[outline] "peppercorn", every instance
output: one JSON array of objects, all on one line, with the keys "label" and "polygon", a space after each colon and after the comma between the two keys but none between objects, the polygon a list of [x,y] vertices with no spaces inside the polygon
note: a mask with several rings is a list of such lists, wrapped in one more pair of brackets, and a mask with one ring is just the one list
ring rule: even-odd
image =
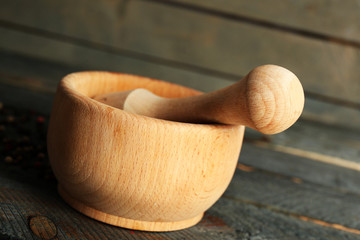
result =
[{"label": "peppercorn", "polygon": [[7,122],[10,123],[16,122],[15,121],[15,117],[11,115],[10,114],[7,118]]},{"label": "peppercorn", "polygon": [[45,118],[41,116],[38,116],[36,120],[37,123],[41,123],[41,124],[45,122]]},{"label": "peppercorn", "polygon": [[18,109],[4,105],[0,101],[0,160],[0,168],[8,168],[10,174],[25,175],[42,179],[47,179],[55,181],[48,159],[46,144],[46,140],[47,124],[48,120],[47,116],[43,116],[36,112],[35,111]]},{"label": "peppercorn", "polygon": [[12,163],[14,159],[10,156],[6,156],[4,159],[5,162],[8,163]]}]

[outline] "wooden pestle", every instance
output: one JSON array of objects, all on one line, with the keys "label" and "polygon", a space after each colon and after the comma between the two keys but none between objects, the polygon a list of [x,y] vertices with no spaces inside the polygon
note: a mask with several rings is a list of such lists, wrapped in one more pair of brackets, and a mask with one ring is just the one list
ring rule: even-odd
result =
[{"label": "wooden pestle", "polygon": [[264,65],[255,68],[239,81],[232,85],[210,93],[195,96],[180,98],[166,98],[160,97],[144,89],[139,89],[122,92],[116,92],[103,95],[95,96],[94,99],[109,105],[134,113],[156,118],[175,121],[195,123],[215,123],[245,125],[265,134],[275,134],[283,131],[290,127],[298,119],[302,112],[304,104],[304,94],[302,86],[297,77],[290,71],[282,67],[274,65]]}]

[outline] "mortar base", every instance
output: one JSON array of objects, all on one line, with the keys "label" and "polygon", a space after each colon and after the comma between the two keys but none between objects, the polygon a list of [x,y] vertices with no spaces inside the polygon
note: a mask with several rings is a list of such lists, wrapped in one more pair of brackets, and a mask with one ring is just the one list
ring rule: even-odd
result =
[{"label": "mortar base", "polygon": [[193,226],[199,222],[200,222],[204,214],[202,213],[198,215],[193,218],[180,221],[172,222],[157,222],[143,221],[125,218],[117,216],[102,212],[86,205],[80,202],[72,197],[58,184],[58,191],[63,200],[76,210],[89,217],[102,222],[112,225],[125,228],[134,230],[149,231],[172,231],[184,229]]}]

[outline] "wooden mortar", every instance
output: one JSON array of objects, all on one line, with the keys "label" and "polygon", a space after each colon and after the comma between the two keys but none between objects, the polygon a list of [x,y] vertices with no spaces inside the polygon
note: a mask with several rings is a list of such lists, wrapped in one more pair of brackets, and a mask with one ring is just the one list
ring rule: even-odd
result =
[{"label": "wooden mortar", "polygon": [[194,225],[200,221],[205,211],[211,207],[225,191],[230,182],[235,170],[243,139],[244,127],[239,125],[197,124],[181,123],[157,119],[126,112],[96,101],[91,97],[106,93],[141,88],[147,89],[160,96],[173,98],[197,95],[201,93],[192,89],[161,81],[138,76],[105,72],[82,72],[68,75],[60,82],[56,94],[48,132],[48,149],[51,165],[59,184],[58,189],[61,196],[68,204],[85,215],[100,221],[125,228],[148,231],[169,231],[183,229]]}]

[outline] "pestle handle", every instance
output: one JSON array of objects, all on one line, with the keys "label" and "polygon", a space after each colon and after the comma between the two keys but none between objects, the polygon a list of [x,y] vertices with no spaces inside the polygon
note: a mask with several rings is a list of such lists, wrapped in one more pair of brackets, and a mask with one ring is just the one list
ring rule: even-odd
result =
[{"label": "pestle handle", "polygon": [[122,108],[127,111],[155,118],[184,122],[201,123],[217,123],[243,125],[247,126],[266,134],[273,134],[281,132],[285,130],[293,124],[298,119],[302,112],[304,104],[304,93],[300,82],[296,76],[288,70],[282,67],[274,65],[264,65],[255,68],[242,79],[234,84],[225,88],[210,93],[183,98],[166,98],[160,97],[144,89],[139,89],[122,93],[113,93],[96,97],[96,99],[112,106]]}]

